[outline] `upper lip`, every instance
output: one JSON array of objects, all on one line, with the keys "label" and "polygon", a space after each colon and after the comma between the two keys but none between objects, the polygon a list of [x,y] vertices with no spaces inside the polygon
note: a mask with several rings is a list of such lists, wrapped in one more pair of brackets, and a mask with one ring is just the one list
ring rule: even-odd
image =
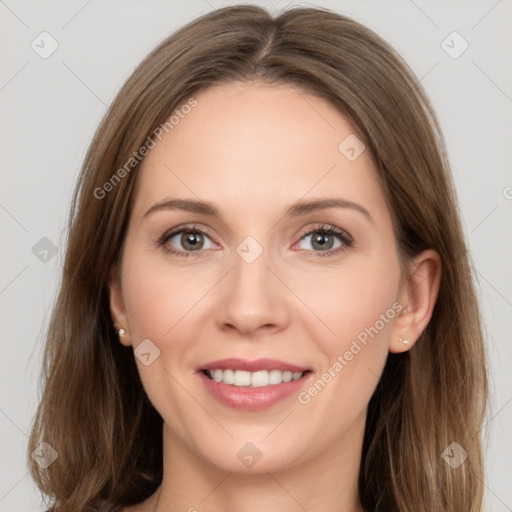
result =
[{"label": "upper lip", "polygon": [[276,370],[296,372],[304,372],[308,370],[308,368],[283,361],[266,358],[262,358],[254,360],[250,360],[237,358],[228,358],[207,363],[199,367],[197,371],[219,369],[224,370],[228,369],[241,370],[252,372],[264,370]]}]

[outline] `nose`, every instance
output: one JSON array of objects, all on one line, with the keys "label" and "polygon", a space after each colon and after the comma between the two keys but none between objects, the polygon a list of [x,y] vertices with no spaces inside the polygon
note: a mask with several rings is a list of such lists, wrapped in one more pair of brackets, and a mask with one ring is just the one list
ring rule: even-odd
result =
[{"label": "nose", "polygon": [[289,322],[290,315],[289,306],[289,291],[278,277],[275,268],[270,268],[265,250],[255,261],[249,263],[236,253],[234,257],[234,267],[223,282],[218,305],[216,309],[216,321],[219,328],[224,331],[232,331],[239,336],[250,337],[258,337],[262,333],[274,333],[286,328]]}]

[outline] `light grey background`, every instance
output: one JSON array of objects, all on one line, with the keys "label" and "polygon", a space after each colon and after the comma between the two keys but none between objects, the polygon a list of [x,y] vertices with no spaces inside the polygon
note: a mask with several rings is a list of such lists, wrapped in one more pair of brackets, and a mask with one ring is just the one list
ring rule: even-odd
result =
[{"label": "light grey background", "polygon": [[[40,495],[28,476],[24,458],[29,425],[36,407],[42,338],[59,280],[63,255],[64,229],[73,187],[88,144],[107,106],[136,65],[160,41],[188,21],[215,8],[236,3],[211,0],[192,0],[187,2],[99,0],[38,1],[0,0],[1,69],[0,74],[2,183],[0,199],[2,250],[0,282],[1,315],[0,462],[0,511],[43,511]],[[398,1],[338,1],[290,2],[296,5],[329,7],[361,21],[389,41],[410,64],[431,98],[445,133],[461,205],[462,215],[480,285],[479,291],[485,318],[493,397],[486,425],[486,509],[495,512],[512,511],[512,439],[512,341],[512,151],[512,4],[511,0],[449,1],[402,0]],[[58,49],[44,60],[30,45],[39,44],[39,52],[50,49],[50,41],[37,37],[45,30],[58,42]],[[462,49],[463,41],[456,36],[441,44],[455,30],[470,46],[456,59],[445,52],[450,45],[452,53]],[[267,1],[260,3],[274,9],[285,7],[289,2]],[[52,247],[45,237],[59,248],[55,256],[44,251]]]}]

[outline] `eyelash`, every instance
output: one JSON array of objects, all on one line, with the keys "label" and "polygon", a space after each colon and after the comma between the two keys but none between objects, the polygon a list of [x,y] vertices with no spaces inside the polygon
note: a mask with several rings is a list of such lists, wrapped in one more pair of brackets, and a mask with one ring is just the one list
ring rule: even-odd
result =
[{"label": "eyelash", "polygon": [[[319,233],[338,237],[342,243],[338,248],[325,251],[306,251],[312,253],[316,256],[323,257],[327,257],[336,255],[341,252],[354,245],[353,239],[347,232],[329,224],[319,224],[319,225],[301,235],[299,241],[301,241],[307,236],[315,233]],[[198,233],[209,237],[208,232],[198,228],[194,225],[183,226],[165,233],[157,240],[156,245],[158,248],[162,248],[165,252],[186,258],[193,257],[198,257],[200,252],[205,252],[200,250],[196,251],[182,251],[167,247],[166,244],[171,238],[180,233]]]}]

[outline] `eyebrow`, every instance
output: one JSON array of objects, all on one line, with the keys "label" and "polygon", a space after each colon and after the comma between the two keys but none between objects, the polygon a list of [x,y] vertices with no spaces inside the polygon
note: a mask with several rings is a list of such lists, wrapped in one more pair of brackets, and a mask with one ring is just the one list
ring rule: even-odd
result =
[{"label": "eyebrow", "polygon": [[[325,199],[304,201],[300,200],[287,208],[284,216],[297,216],[322,210],[332,208],[339,208],[352,209],[361,213],[372,223],[374,222],[368,210],[361,205],[352,201],[338,198],[327,198]],[[148,209],[143,216],[144,218],[157,211],[168,210],[179,210],[211,216],[220,217],[218,208],[211,202],[187,199],[166,199],[155,204]]]}]

